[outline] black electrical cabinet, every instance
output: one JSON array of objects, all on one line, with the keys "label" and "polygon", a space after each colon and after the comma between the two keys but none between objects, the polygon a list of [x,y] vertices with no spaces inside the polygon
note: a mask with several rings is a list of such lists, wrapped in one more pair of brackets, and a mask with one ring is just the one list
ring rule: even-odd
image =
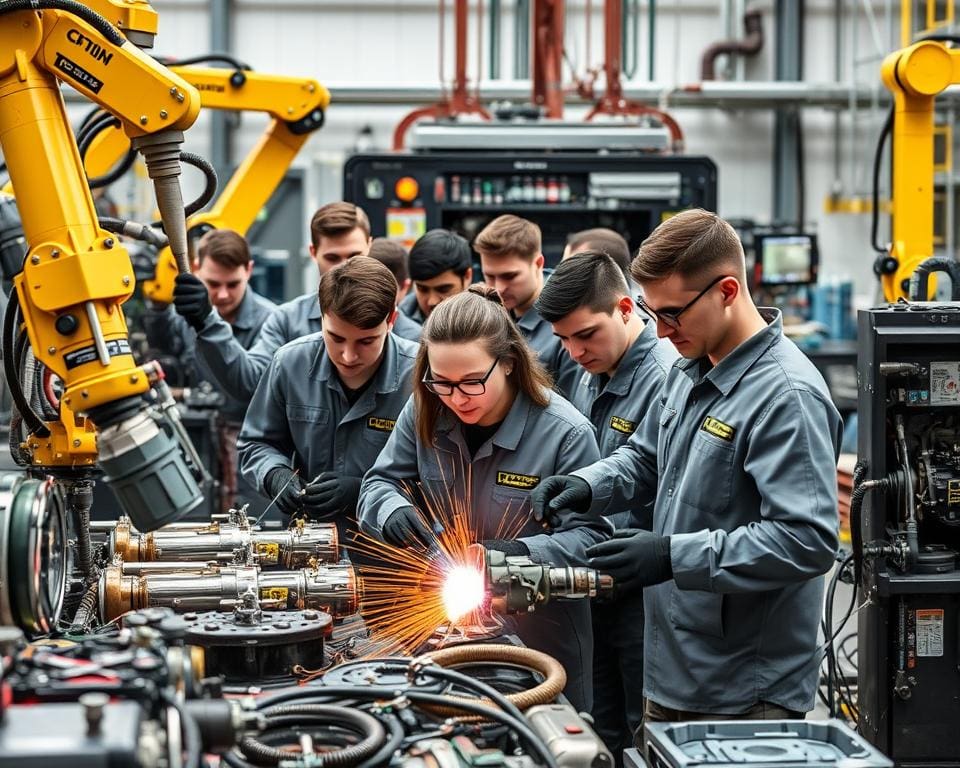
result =
[{"label": "black electrical cabinet", "polygon": [[548,266],[559,261],[569,233],[596,227],[608,227],[623,234],[634,252],[643,240],[662,220],[679,211],[694,206],[716,211],[717,173],[715,164],[706,157],[654,155],[637,152],[602,153],[594,151],[555,153],[546,150],[517,152],[469,151],[354,155],[344,167],[344,199],[362,207],[369,216],[374,237],[387,236],[409,245],[427,230],[440,227],[451,229],[472,241],[476,234],[497,215],[510,212],[538,223],[543,234],[543,250]]},{"label": "black electrical cabinet", "polygon": [[924,303],[892,306],[859,312],[860,351],[858,364],[860,489],[854,493],[854,506],[862,493],[862,511],[853,549],[861,555],[862,572],[858,619],[858,689],[859,731],[903,768],[926,766],[960,766],[960,573],[957,555],[960,550],[960,304]]}]

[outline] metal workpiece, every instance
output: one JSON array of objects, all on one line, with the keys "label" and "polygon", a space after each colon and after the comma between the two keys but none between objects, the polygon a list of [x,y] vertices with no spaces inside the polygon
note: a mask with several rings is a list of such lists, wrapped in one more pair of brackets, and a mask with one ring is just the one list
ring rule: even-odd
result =
[{"label": "metal workpiece", "polygon": [[253,528],[245,514],[233,509],[226,519],[197,524],[174,524],[146,534],[138,532],[127,517],[121,517],[111,532],[109,543],[111,557],[119,556],[124,562],[150,562],[244,564],[251,563],[263,567],[304,568],[316,563],[335,563],[339,561],[339,541],[335,524],[298,521],[288,529],[267,531]]},{"label": "metal workpiece", "polygon": [[149,607],[169,607],[179,612],[228,611],[245,606],[244,595],[250,593],[256,595],[260,609],[277,611],[292,610],[310,610],[326,612],[337,618],[355,613],[359,606],[359,584],[352,566],[348,564],[319,566],[290,571],[265,572],[253,566],[206,567],[201,565],[194,570],[183,569],[174,571],[139,569],[137,563],[117,563],[103,570],[99,585],[101,618],[108,622],[128,611]]}]

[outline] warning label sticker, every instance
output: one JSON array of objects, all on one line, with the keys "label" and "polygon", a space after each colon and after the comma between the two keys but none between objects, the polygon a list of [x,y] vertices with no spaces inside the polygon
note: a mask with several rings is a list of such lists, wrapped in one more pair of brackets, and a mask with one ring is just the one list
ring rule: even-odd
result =
[{"label": "warning label sticker", "polygon": [[930,405],[947,405],[960,404],[960,363],[953,361],[947,362],[932,362],[930,366]]},{"label": "warning label sticker", "polygon": [[916,649],[918,657],[942,657],[944,653],[944,609],[919,609],[915,612],[916,622]]}]

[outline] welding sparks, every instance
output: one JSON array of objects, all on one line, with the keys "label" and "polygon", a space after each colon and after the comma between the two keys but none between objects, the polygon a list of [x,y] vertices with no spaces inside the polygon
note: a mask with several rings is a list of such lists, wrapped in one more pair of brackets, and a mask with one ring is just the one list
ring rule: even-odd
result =
[{"label": "welding sparks", "polygon": [[[477,519],[471,503],[471,472],[468,464],[459,481],[444,482],[445,498],[440,499],[420,488],[419,498],[427,497],[419,512],[427,528],[435,532],[435,540],[428,549],[398,548],[362,534],[349,548],[364,557],[379,562],[360,566],[363,596],[361,611],[380,655],[384,655],[384,643],[390,652],[416,653],[430,641],[436,641],[440,628],[448,636],[478,636],[497,633],[501,620],[489,613],[483,565],[471,545],[484,538],[515,538],[527,520],[518,510],[507,510],[501,519],[494,521]],[[410,499],[418,497],[408,488]]]}]

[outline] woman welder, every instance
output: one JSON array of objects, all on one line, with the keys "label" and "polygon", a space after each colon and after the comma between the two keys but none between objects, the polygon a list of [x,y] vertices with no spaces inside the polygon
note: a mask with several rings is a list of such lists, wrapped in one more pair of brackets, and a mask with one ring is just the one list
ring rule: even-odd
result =
[{"label": "woman welder", "polygon": [[[363,479],[358,509],[362,529],[397,547],[429,546],[434,538],[406,489],[419,483],[421,496],[436,503],[455,494],[470,504],[477,537],[486,547],[514,555],[529,555],[533,561],[558,565],[583,565],[586,547],[607,537],[605,530],[585,525],[547,535],[529,519],[529,491],[545,476],[564,474],[597,460],[599,453],[592,426],[582,414],[550,388],[550,378],[519,333],[494,290],[475,285],[466,292],[438,304],[425,323],[414,374],[414,395],[404,408],[382,453]],[[569,675],[565,693],[576,708],[588,712],[592,703],[592,635],[589,603],[579,601],[553,602],[517,619],[515,630],[526,645],[556,657]],[[512,539],[501,539],[504,519],[519,521],[519,535]]]}]

